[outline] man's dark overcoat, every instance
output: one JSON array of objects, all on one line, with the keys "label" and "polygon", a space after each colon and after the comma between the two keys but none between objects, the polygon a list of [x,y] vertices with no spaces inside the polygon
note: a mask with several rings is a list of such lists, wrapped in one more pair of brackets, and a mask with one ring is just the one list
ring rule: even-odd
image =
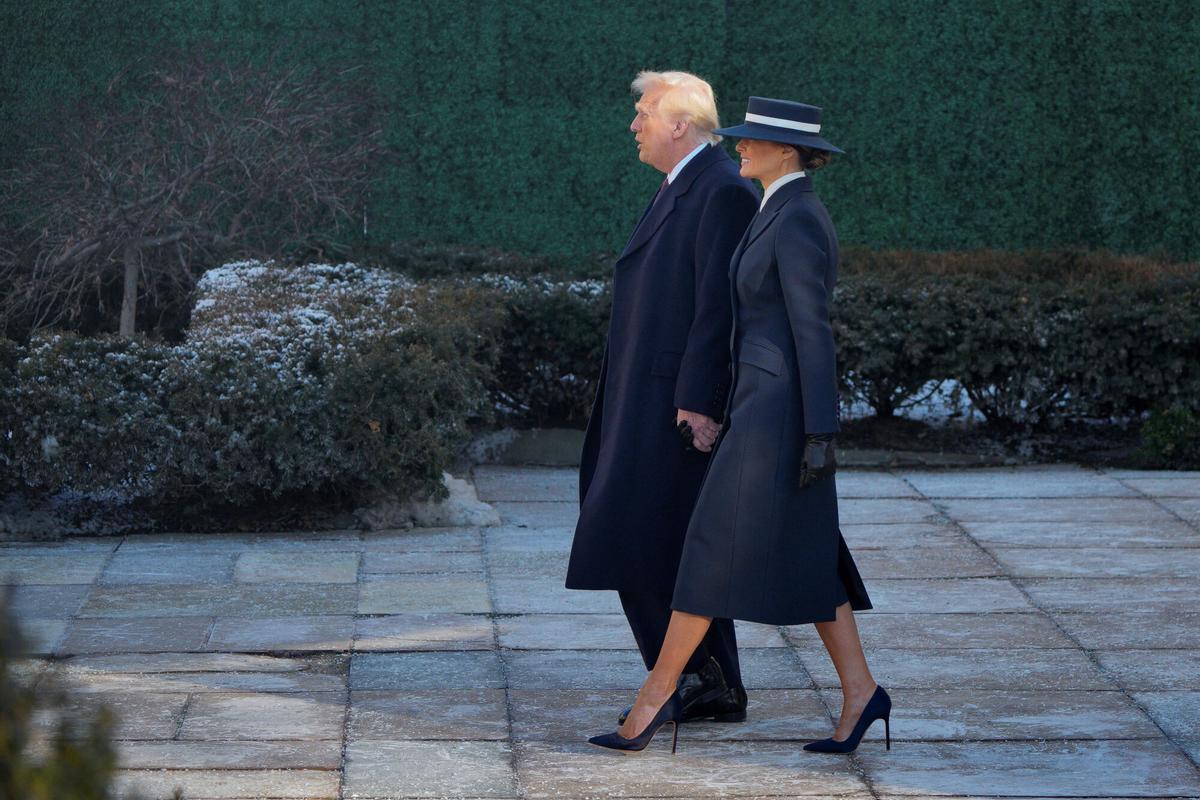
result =
[{"label": "man's dark overcoat", "polygon": [[729,276],[734,304],[732,346],[735,358],[727,424],[716,447],[688,531],[673,598],[673,608],[695,614],[776,624],[793,624],[834,620],[836,607],[849,600],[855,611],[871,607],[867,593],[839,530],[836,487],[832,476],[800,490],[799,475],[806,435],[838,431],[838,407],[834,343],[828,311],[839,259],[836,232],[808,177],[800,177],[779,188],[753,220],[732,259]]},{"label": "man's dark overcoat", "polygon": [[580,470],[580,511],[566,581],[567,588],[667,592],[673,584],[687,525],[708,460],[707,454],[685,452],[674,425],[678,408],[720,419],[725,406],[730,378],[729,336],[731,331],[728,262],[758,204],[757,193],[722,148],[712,144],[691,159],[648,208],[614,267],[612,314],[599,385],[585,439]]}]

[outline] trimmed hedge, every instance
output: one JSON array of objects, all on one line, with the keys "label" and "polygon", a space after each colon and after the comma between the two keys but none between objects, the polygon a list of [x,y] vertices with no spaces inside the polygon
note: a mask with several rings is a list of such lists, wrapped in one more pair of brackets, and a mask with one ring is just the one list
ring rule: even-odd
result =
[{"label": "trimmed hedge", "polygon": [[557,253],[593,253],[620,248],[660,178],[637,161],[627,127],[633,113],[628,85],[639,69],[687,69],[713,82],[724,122],[740,119],[751,94],[794,98],[826,107],[825,132],[849,153],[817,181],[844,240],[877,249],[914,246],[922,249],[1092,247],[1200,258],[1200,196],[1190,175],[1200,153],[1200,17],[1193,4],[1176,0],[965,3],[895,0],[795,4],[768,0],[700,0],[686,7],[662,0],[632,4],[621,0],[563,3],[523,0],[503,3],[306,0],[92,0],[40,3],[0,2],[0,104],[11,124],[0,127],[0,169],[40,136],[39,122],[80,96],[103,92],[109,78],[148,51],[167,53],[197,45],[214,54],[255,56],[278,50],[306,67],[333,70],[359,64],[377,90],[387,139],[398,156],[367,208],[371,237],[380,242],[425,238]]},{"label": "trimmed hedge", "polygon": [[[1049,428],[1071,419],[1127,418],[1170,404],[1200,411],[1200,271],[1195,264],[1159,263],[1149,259],[1077,252],[1015,254],[991,251],[934,254],[899,251],[877,253],[852,249],[846,252],[834,303],[834,324],[844,401],[861,400],[883,417],[922,400],[924,391],[940,382],[954,382],[990,423]],[[588,283],[593,303],[565,294],[542,296],[525,280],[504,284],[508,313],[500,368],[494,390],[505,408],[527,424],[584,422],[593,399],[609,305],[608,284]]]},{"label": "trimmed hedge", "polygon": [[495,330],[501,319],[489,296],[468,288],[417,286],[401,279],[349,265],[287,269],[246,262],[211,271],[204,277],[187,343],[177,346],[111,337],[42,336],[33,340],[16,361],[16,381],[1,394],[13,412],[9,448],[16,481],[28,489],[102,492],[121,498],[238,504],[292,492],[356,494],[376,489],[401,494],[441,491],[441,475],[468,434],[470,424],[492,414],[485,387],[495,355]]}]

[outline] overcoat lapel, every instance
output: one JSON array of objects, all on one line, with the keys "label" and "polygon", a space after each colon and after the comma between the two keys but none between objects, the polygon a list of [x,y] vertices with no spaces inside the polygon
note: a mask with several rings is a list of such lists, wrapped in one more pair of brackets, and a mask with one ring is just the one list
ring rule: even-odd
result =
[{"label": "overcoat lapel", "polygon": [[699,175],[706,169],[719,162],[720,158],[729,158],[719,146],[711,145],[700,152],[686,165],[673,182],[663,189],[664,194],[656,204],[652,201],[618,259],[619,261],[629,256],[649,242],[655,235],[673,212],[677,198],[685,194]]}]

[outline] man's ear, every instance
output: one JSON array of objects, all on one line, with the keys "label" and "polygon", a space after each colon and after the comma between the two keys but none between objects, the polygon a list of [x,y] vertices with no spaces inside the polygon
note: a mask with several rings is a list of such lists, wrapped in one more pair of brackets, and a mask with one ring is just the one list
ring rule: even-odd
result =
[{"label": "man's ear", "polygon": [[684,120],[675,121],[672,131],[672,135],[674,139],[682,138],[687,132],[690,126],[688,121]]}]

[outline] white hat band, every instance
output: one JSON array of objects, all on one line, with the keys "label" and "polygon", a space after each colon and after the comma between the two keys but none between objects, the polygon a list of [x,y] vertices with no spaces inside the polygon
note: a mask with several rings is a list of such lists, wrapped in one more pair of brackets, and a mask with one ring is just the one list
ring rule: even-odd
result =
[{"label": "white hat band", "polygon": [[787,119],[764,116],[756,114],[746,113],[745,118],[745,122],[750,123],[755,123],[785,128],[812,133],[819,133],[821,126],[818,124],[800,122]]}]

